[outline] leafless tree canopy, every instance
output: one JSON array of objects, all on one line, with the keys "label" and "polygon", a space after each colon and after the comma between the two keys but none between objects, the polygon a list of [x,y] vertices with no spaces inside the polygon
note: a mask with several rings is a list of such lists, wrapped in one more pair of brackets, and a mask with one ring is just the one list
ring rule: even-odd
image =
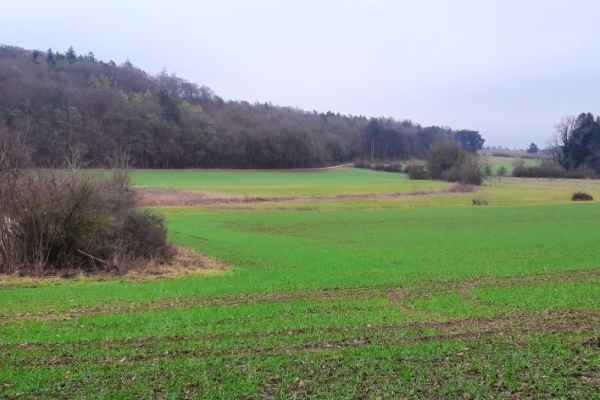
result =
[{"label": "leafless tree canopy", "polygon": [[473,153],[485,142],[477,131],[465,130],[454,131],[446,127],[424,127],[407,119],[401,120],[344,115],[334,112],[308,111],[265,103],[250,103],[243,101],[224,101],[209,88],[192,83],[164,71],[156,76],[151,76],[128,62],[121,65],[98,60],[91,54],[77,55],[72,48],[64,53],[53,51],[31,51],[9,46],[0,46],[0,119],[21,132],[28,130],[26,142],[31,149],[32,158],[37,166],[52,167],[76,160],[87,166],[102,165],[109,156],[115,153],[128,153],[133,167],[149,168],[221,167],[252,168],[296,168],[334,165],[358,159],[407,159],[424,157],[431,144],[438,140],[451,138]]}]

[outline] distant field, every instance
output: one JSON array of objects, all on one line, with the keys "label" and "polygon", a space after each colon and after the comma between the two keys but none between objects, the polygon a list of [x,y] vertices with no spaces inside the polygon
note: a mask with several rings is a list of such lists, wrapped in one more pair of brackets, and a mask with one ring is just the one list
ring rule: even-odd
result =
[{"label": "distant field", "polygon": [[298,171],[261,171],[225,170],[131,170],[131,176],[134,184],[140,186],[158,187],[241,195],[266,196],[312,196],[355,193],[386,193],[448,188],[450,184],[432,181],[410,181],[405,174],[387,173],[350,167],[330,170]]},{"label": "distant field", "polygon": [[[230,267],[225,274],[132,282],[124,278],[105,281],[79,279],[26,286],[0,286],[0,398],[247,398],[600,398],[598,375],[600,368],[600,261],[597,243],[600,232],[600,204],[572,203],[568,197],[580,187],[596,196],[600,189],[595,181],[529,180],[510,178],[489,181],[478,193],[377,196],[357,200],[313,198],[317,195],[410,192],[412,183],[399,174],[350,169],[314,173],[214,171],[133,172],[137,184],[212,191],[221,187],[229,194],[291,195],[301,197],[290,201],[213,204],[209,207],[163,207],[154,209],[166,215],[171,240],[223,261]],[[471,206],[473,196],[488,198],[489,207]]]},{"label": "distant field", "polygon": [[503,165],[506,170],[506,175],[509,176],[511,175],[514,169],[515,162],[523,162],[525,166],[530,166],[539,165],[540,161],[539,159],[525,159],[518,157],[508,157],[486,156],[481,156],[481,161],[490,165],[492,169],[494,176],[497,172]]}]

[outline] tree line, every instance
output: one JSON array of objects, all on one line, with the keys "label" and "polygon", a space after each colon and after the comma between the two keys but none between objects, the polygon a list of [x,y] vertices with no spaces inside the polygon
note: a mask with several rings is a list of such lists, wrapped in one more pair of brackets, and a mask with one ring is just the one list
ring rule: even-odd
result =
[{"label": "tree line", "polygon": [[554,160],[568,171],[582,171],[591,174],[600,175],[600,116],[596,117],[591,113],[580,113],[578,117],[572,116],[562,118],[555,128],[557,133],[554,140]]},{"label": "tree line", "polygon": [[121,64],[97,60],[92,52],[79,56],[72,47],[64,52],[29,50],[2,44],[0,52],[0,135],[21,135],[30,151],[34,165],[42,167],[64,166],[77,163],[81,166],[102,166],[115,154],[127,154],[132,165],[141,168],[186,168],[190,167],[259,168],[292,168],[325,166],[361,159],[397,159],[424,158],[432,144],[440,140],[454,140],[473,153],[482,147],[484,140],[477,131],[467,130],[454,131],[447,127],[424,127],[409,120],[398,120],[391,118],[369,118],[329,112],[308,111],[265,103],[250,103],[243,101],[226,101],[208,88],[164,72],[153,76],[134,66],[128,61]]}]

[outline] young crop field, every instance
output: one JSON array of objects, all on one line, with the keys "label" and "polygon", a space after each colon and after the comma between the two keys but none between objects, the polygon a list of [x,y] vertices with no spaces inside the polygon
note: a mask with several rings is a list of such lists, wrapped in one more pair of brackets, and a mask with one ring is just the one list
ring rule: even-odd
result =
[{"label": "young crop field", "polygon": [[[219,273],[133,279],[125,277],[58,279],[38,281],[8,277],[0,279],[0,399],[41,398],[261,399],[346,398],[350,399],[437,398],[461,399],[600,398],[600,222],[600,206],[595,202],[570,202],[572,192],[584,189],[598,199],[600,187],[595,181],[529,180],[506,178],[492,180],[475,193],[451,192],[449,184],[406,180],[405,175],[348,168],[314,172],[212,171],[134,171],[133,180],[143,190],[166,188],[181,197],[191,192],[217,193],[210,202],[189,206],[165,203],[153,209],[166,216],[170,240],[228,265]],[[473,197],[487,198],[490,206],[472,206]]]},{"label": "young crop field", "polygon": [[432,181],[410,181],[405,174],[383,173],[365,169],[345,168],[336,168],[310,171],[301,170],[292,172],[267,170],[261,171],[227,170],[144,170],[132,171],[132,177],[133,183],[139,186],[145,186],[238,195],[261,196],[313,196],[342,194],[387,193],[406,191],[441,189],[449,187],[447,183]]},{"label": "young crop field", "polygon": [[482,161],[490,166],[493,174],[495,175],[501,167],[505,167],[506,175],[511,175],[514,169],[516,163],[523,163],[524,166],[535,166],[540,164],[541,159],[532,158],[512,157],[502,157],[490,155],[482,155]]}]

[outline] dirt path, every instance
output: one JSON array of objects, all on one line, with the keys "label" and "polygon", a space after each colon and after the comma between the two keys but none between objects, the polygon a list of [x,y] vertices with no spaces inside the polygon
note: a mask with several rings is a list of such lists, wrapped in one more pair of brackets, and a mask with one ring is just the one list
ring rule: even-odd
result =
[{"label": "dirt path", "polygon": [[477,192],[479,189],[474,186],[469,186],[465,187],[456,185],[449,189],[439,190],[425,190],[395,193],[385,193],[377,194],[373,193],[357,194],[344,194],[325,196],[248,196],[232,195],[210,192],[197,192],[173,189],[159,188],[139,187],[135,189],[140,197],[140,205],[145,206],[207,206],[225,204],[234,204],[268,202],[318,201],[381,199],[391,199],[414,196],[445,195]]}]

